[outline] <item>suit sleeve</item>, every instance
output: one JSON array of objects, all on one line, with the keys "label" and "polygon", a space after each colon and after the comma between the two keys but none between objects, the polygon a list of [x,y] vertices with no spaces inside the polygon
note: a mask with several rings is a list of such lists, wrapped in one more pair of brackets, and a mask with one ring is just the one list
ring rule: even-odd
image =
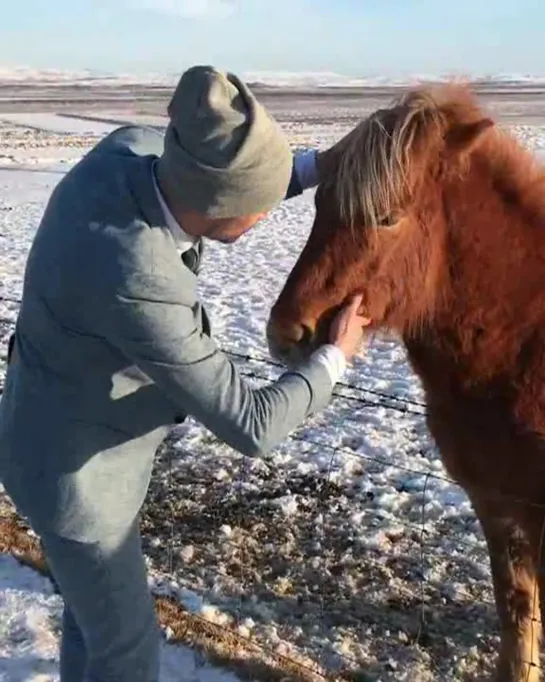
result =
[{"label": "suit sleeve", "polygon": [[106,292],[101,303],[100,330],[102,335],[128,359],[148,375],[184,413],[194,417],[219,438],[242,453],[251,456],[263,454],[276,446],[312,412],[325,407],[331,398],[332,383],[324,364],[312,359],[295,370],[284,374],[275,382],[257,390],[248,384],[225,354],[220,351],[211,338],[202,333],[195,317],[196,301],[184,299],[182,282],[139,272],[114,291]]}]

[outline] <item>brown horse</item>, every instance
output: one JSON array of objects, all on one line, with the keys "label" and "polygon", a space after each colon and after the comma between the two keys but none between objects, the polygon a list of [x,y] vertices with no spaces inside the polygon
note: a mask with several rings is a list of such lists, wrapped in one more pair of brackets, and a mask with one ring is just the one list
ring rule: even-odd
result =
[{"label": "brown horse", "polygon": [[401,337],[426,393],[428,426],[440,450],[445,467],[467,492],[484,530],[489,550],[497,610],[501,626],[501,644],[496,675],[497,682],[537,682],[539,675],[540,613],[545,613],[545,577],[543,572],[545,503],[545,174],[532,155],[483,113],[468,87],[446,85],[433,89],[416,89],[359,124],[344,145],[327,158],[323,183],[317,188],[315,220],[309,239],[272,310],[267,333],[272,354],[284,360],[304,356],[326,339],[331,317],[351,294],[364,293],[362,313],[371,318],[375,327],[393,331]]}]

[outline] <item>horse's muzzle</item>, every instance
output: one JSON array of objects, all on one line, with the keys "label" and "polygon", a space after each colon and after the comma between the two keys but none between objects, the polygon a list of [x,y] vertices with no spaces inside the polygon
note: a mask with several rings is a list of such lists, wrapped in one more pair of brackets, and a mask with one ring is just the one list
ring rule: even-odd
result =
[{"label": "horse's muzzle", "polygon": [[303,324],[293,323],[280,325],[280,324],[270,321],[267,327],[267,337],[270,355],[276,360],[290,366],[296,365],[304,360],[314,349],[315,334],[311,328]]}]

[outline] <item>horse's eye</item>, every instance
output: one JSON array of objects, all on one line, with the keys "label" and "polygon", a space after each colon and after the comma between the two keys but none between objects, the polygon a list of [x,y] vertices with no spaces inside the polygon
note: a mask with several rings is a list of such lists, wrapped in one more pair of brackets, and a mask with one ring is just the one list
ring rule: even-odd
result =
[{"label": "horse's eye", "polygon": [[399,222],[400,218],[397,212],[392,212],[387,215],[380,218],[377,224],[377,227],[381,227],[390,228],[395,226]]},{"label": "horse's eye", "polygon": [[394,223],[396,222],[393,217],[389,216],[381,218],[378,222],[378,227],[391,227],[396,224]]}]

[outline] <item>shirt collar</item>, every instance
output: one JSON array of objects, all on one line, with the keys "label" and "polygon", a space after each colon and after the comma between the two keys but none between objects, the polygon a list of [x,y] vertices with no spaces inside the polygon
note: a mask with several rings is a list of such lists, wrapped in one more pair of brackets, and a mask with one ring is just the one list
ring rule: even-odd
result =
[{"label": "shirt collar", "polygon": [[186,233],[181,227],[172,214],[161,192],[156,179],[155,168],[155,164],[152,167],[152,178],[155,191],[160,205],[163,212],[166,223],[174,238],[178,250],[181,254],[193,247],[198,239]]}]

